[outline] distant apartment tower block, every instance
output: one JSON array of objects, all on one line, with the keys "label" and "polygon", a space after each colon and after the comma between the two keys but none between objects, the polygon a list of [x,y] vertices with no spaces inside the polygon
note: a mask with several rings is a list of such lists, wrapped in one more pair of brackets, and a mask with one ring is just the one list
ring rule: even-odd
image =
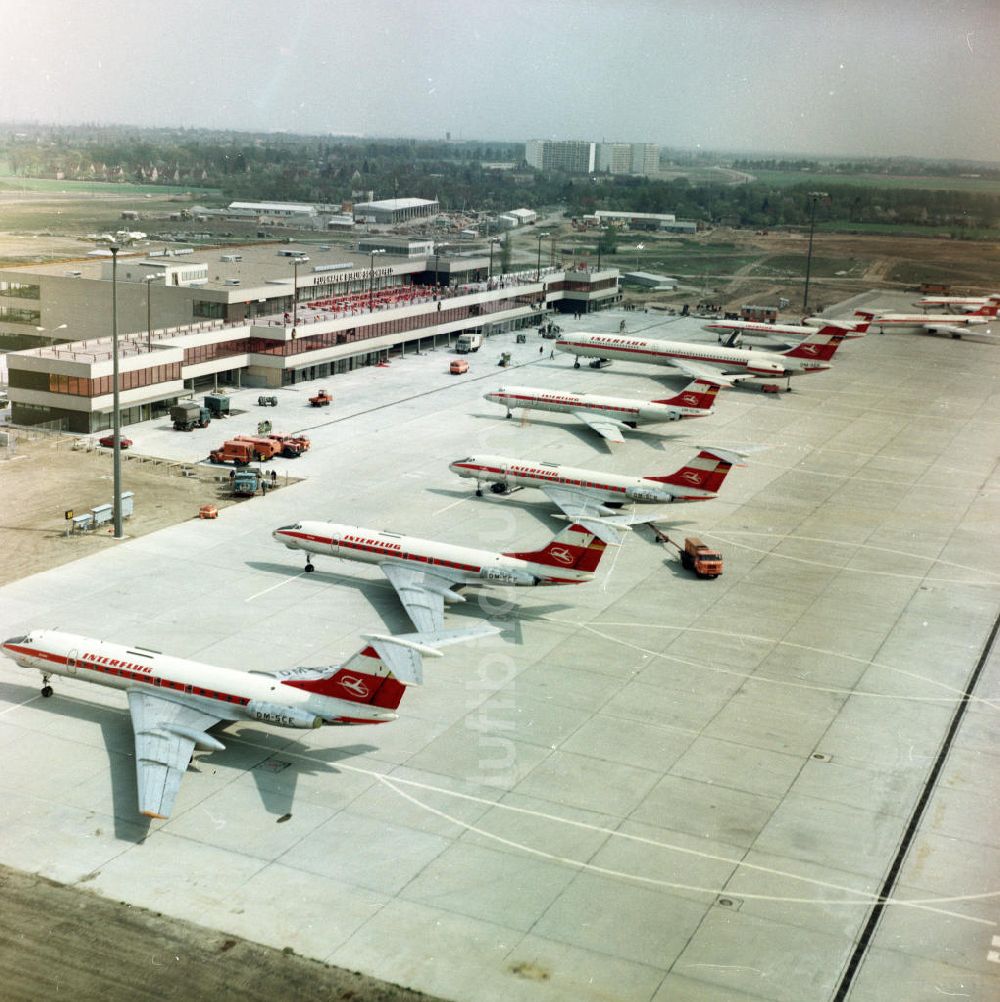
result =
[{"label": "distant apartment tower block", "polygon": [[659,167],[659,147],[654,144],[642,144],[571,141],[529,140],[525,145],[525,159],[528,165],[542,171],[557,170],[572,173],[596,173],[647,175],[654,173]]}]

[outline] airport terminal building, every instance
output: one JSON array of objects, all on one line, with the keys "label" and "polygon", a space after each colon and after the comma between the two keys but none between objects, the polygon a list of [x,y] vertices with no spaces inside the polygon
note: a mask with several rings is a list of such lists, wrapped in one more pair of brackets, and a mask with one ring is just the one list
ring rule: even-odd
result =
[{"label": "airport terminal building", "polygon": [[489,277],[489,257],[473,255],[390,258],[372,251],[362,254],[309,246],[216,249],[198,254],[119,256],[115,283],[109,258],[0,271],[0,339],[20,329],[22,344],[33,337],[58,342],[9,352],[7,359],[12,422],[86,433],[108,429],[112,422],[112,285],[117,299],[120,408],[125,425],[160,417],[184,394],[225,385],[273,389],[307,380],[324,379],[404,353],[410,347],[445,346],[463,332],[496,333],[534,324],[546,308],[583,314],[620,301],[619,271],[551,267]]}]

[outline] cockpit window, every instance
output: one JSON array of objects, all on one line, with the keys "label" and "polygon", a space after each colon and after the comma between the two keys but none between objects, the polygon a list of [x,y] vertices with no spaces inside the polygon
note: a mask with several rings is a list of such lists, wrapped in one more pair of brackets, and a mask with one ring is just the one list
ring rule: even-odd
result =
[{"label": "cockpit window", "polygon": [[8,639],[3,642],[6,645],[19,645],[30,639],[30,635],[19,635]]},{"label": "cockpit window", "polygon": [[277,531],[296,531],[301,529],[301,523],[296,523],[294,524],[280,527]]}]

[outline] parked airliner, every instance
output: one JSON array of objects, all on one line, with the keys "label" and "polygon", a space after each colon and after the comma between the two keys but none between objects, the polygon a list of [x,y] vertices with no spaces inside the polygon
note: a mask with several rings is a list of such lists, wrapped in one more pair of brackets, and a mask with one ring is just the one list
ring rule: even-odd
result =
[{"label": "parked airliner", "polygon": [[[491,484],[491,492],[503,494],[520,487],[538,487],[571,519],[618,515],[617,509],[630,502],[663,503],[709,500],[715,498],[730,469],[745,457],[741,452],[703,447],[700,452],[674,473],[642,476],[627,476],[562,466],[554,463],[484,455],[469,456],[451,463],[449,468],[461,477],[475,479],[478,495],[483,495],[483,484]],[[605,524],[631,524],[632,520],[622,518],[614,521],[605,518]]]},{"label": "parked airliner", "polygon": [[596,524],[593,529],[576,523],[561,530],[546,547],[536,551],[492,552],[388,532],[315,521],[304,521],[274,529],[273,538],[288,548],[306,552],[305,572],[313,572],[312,554],[330,556],[377,565],[393,586],[420,634],[437,635],[443,628],[444,604],[466,601],[453,590],[457,585],[488,584],[524,586],[586,583],[594,577],[607,543],[597,536],[598,530],[616,542],[619,537]]},{"label": "parked airliner", "polygon": [[844,331],[838,330],[833,332],[815,331],[794,347],[784,352],[730,348],[696,342],[673,342],[611,334],[572,333],[557,339],[555,349],[576,355],[575,367],[579,367],[579,356],[643,362],[674,367],[694,378],[726,384],[757,377],[782,378],[829,369],[831,359],[844,338]]},{"label": "parked airliner", "polygon": [[508,419],[516,408],[571,414],[588,425],[609,441],[620,443],[624,441],[622,430],[635,428],[640,424],[669,422],[683,418],[707,416],[711,412],[720,384],[696,379],[678,393],[670,397],[653,401],[646,401],[589,394],[580,394],[529,387],[507,386],[484,394],[484,399],[506,406]]},{"label": "parked airliner", "polygon": [[366,645],[339,667],[299,668],[269,672],[245,671],[203,664],[138,646],[126,646],[55,630],[35,630],[3,641],[0,650],[19,664],[42,672],[42,696],[52,696],[52,676],[66,676],[125,690],[134,732],[139,811],[152,818],[168,818],[194,749],[224,751],[224,745],[207,731],[222,720],[247,720],[294,728],[314,728],[324,725],[383,723],[394,719],[406,686],[422,681],[421,655],[441,656],[436,647],[471,637],[471,632],[454,631],[438,640],[368,635]]}]

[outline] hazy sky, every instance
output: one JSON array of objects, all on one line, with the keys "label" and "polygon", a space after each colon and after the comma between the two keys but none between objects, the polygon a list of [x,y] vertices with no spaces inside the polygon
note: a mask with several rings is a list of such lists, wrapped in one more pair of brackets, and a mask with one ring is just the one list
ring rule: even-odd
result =
[{"label": "hazy sky", "polygon": [[0,121],[88,122],[393,136],[501,139],[562,138],[646,141],[672,146],[857,155],[915,155],[1000,160],[1000,0],[458,0],[0,0],[5,42],[0,71]]}]

